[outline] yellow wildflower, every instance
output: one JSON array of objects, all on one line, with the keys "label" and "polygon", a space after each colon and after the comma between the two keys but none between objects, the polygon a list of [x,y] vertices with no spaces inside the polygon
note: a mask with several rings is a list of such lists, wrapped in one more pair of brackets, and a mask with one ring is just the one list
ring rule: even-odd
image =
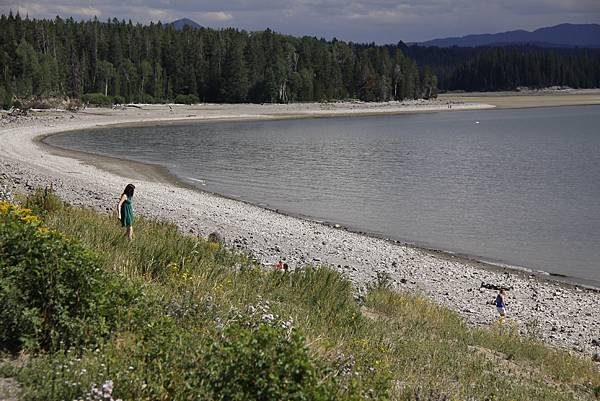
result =
[{"label": "yellow wildflower", "polygon": [[0,203],[0,214],[8,214],[8,213],[10,210],[12,205],[9,202],[3,201],[1,202]]},{"label": "yellow wildflower", "polygon": [[21,216],[21,220],[25,222],[27,224],[39,223],[40,221],[38,217],[34,215],[28,214],[22,217]]}]

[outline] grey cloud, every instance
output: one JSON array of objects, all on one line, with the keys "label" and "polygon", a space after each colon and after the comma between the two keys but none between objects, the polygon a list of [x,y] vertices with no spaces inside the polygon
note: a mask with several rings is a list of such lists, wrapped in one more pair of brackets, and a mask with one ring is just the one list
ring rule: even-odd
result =
[{"label": "grey cloud", "polygon": [[183,17],[189,17],[206,26],[221,27],[232,26],[248,30],[257,30],[269,27],[277,31],[298,35],[324,36],[356,41],[370,41],[394,43],[400,40],[409,41],[424,40],[442,36],[462,35],[470,33],[495,32],[522,28],[531,29],[563,22],[600,22],[600,0],[501,0],[489,1],[459,0],[201,0],[0,0],[0,12],[17,11],[26,12],[33,17],[53,17],[57,15],[88,19],[95,15],[102,20],[113,17],[129,19],[143,23],[160,20],[164,22]]}]

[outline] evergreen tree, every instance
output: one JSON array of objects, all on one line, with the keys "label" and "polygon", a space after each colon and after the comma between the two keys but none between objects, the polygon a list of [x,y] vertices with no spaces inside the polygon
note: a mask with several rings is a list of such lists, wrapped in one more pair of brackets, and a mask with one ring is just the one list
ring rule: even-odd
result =
[{"label": "evergreen tree", "polygon": [[4,99],[15,97],[26,99],[37,96],[62,96],[79,97],[86,93],[99,92],[109,96],[118,96],[130,101],[172,101],[179,95],[194,95],[207,102],[276,102],[333,100],[353,98],[369,101],[401,100],[436,96],[438,81],[440,89],[497,90],[521,86],[569,85],[580,87],[600,86],[599,52],[578,49],[550,51],[531,48],[523,49],[417,49],[403,44],[380,46],[373,44],[346,43],[335,39],[331,41],[309,37],[296,38],[275,33],[270,30],[250,33],[233,29],[186,29],[177,32],[171,25],[154,24],[144,25],[113,19],[103,22],[97,20],[79,21],[57,17],[52,20],[24,20],[18,15],[0,15],[0,88]]},{"label": "evergreen tree", "polygon": [[246,101],[248,90],[248,74],[244,54],[243,42],[239,39],[234,37],[230,44],[224,59],[223,68],[221,79],[220,92],[220,98],[226,102],[242,102]]}]

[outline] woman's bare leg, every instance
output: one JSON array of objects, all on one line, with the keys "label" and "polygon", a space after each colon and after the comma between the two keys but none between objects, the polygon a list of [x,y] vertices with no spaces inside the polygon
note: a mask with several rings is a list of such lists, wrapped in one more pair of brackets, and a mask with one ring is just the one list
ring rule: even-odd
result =
[{"label": "woman's bare leg", "polygon": [[128,240],[132,240],[133,236],[133,228],[131,227],[127,227],[126,229],[125,236],[127,236]]}]

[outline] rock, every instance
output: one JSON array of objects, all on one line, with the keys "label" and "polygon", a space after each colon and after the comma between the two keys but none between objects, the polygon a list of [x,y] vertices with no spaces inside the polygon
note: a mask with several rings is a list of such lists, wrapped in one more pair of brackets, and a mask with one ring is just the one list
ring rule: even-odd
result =
[{"label": "rock", "polygon": [[480,288],[484,288],[498,291],[501,290],[509,291],[513,290],[513,287],[512,286],[508,287],[494,284],[486,283],[482,282],[480,286]]},{"label": "rock", "polygon": [[595,362],[600,362],[600,353],[594,353],[592,356],[592,360]]},{"label": "rock", "polygon": [[591,344],[594,346],[598,346],[596,347],[600,346],[600,340],[594,339],[592,339]]},{"label": "rock", "polygon": [[209,242],[220,243],[221,245],[224,241],[223,238],[221,234],[217,232],[213,232],[209,234],[208,239]]}]

